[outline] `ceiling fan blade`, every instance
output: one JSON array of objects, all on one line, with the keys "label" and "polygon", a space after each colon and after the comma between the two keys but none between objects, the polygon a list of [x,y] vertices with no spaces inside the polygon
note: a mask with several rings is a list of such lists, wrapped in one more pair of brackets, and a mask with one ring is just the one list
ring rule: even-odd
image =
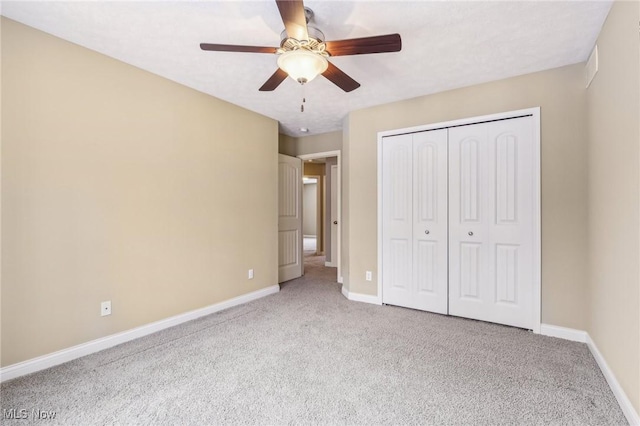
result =
[{"label": "ceiling fan blade", "polygon": [[401,50],[402,44],[400,34],[389,34],[379,36],[367,37],[325,42],[327,51],[333,56],[340,56],[377,53],[396,52]]},{"label": "ceiling fan blade", "polygon": [[276,48],[274,47],[248,46],[219,44],[201,43],[200,46],[201,49],[207,51],[214,51],[237,52],[262,53],[269,53],[276,54]]},{"label": "ceiling fan blade", "polygon": [[323,76],[335,84],[346,92],[350,92],[360,87],[360,84],[354,80],[349,76],[330,62],[329,61],[327,70],[322,74]]},{"label": "ceiling fan blade", "polygon": [[272,91],[276,89],[288,76],[286,72],[279,68],[278,68],[274,74],[264,83],[262,87],[260,87],[259,91]]},{"label": "ceiling fan blade", "polygon": [[308,40],[308,34],[307,25],[303,1],[301,0],[276,0],[277,5],[287,33],[288,37],[293,38],[299,41],[303,41]]}]

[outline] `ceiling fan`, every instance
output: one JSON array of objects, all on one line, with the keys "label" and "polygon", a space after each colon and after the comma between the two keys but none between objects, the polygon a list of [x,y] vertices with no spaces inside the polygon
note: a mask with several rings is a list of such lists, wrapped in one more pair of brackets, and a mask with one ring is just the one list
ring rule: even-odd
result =
[{"label": "ceiling fan", "polygon": [[258,90],[263,91],[273,91],[289,76],[301,84],[305,84],[320,74],[347,92],[357,89],[361,85],[326,59],[332,56],[341,56],[393,52],[401,51],[401,38],[399,34],[392,34],[335,41],[325,41],[323,33],[315,27],[307,25],[314,15],[310,9],[305,8],[302,0],[275,0],[285,27],[281,37],[280,47],[267,47],[201,43],[201,50],[214,51],[259,53],[269,53],[278,55],[278,69]]}]

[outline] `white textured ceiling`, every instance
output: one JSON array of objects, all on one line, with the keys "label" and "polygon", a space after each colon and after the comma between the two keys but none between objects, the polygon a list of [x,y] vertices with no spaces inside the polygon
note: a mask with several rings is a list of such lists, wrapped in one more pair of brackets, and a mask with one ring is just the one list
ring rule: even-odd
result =
[{"label": "white textured ceiling", "polygon": [[[545,1],[541,2],[497,1],[454,2],[448,1],[304,1],[315,13],[315,25],[331,40],[397,33],[402,36],[402,52],[330,58],[332,62],[360,83],[361,87],[347,94],[321,76],[303,87],[289,78],[273,92],[258,92],[259,88],[276,69],[276,56],[271,54],[206,52],[198,48],[201,42],[231,44],[278,46],[283,25],[274,1],[152,1],[130,2],[95,1],[2,2],[1,12],[4,16],[280,121],[280,132],[299,137],[301,127],[309,128],[309,135],[342,129],[342,119],[352,110],[585,61],[593,46],[611,5],[611,1]],[[304,114],[299,111],[303,93],[307,100]]]}]

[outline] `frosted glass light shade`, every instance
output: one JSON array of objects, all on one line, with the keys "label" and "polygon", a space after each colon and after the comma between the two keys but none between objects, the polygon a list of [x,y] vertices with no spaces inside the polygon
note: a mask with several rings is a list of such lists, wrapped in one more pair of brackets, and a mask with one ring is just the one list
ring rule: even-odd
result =
[{"label": "frosted glass light shade", "polygon": [[328,65],[327,59],[323,56],[304,49],[289,51],[285,52],[278,57],[277,63],[279,67],[295,80],[301,83],[306,83],[312,80],[327,69]]}]

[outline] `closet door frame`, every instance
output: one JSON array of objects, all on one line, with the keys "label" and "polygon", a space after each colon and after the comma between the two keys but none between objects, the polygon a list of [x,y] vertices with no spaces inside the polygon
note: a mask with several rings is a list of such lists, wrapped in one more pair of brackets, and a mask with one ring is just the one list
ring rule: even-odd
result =
[{"label": "closet door frame", "polygon": [[533,320],[532,331],[539,335],[541,326],[541,183],[540,148],[540,107],[530,108],[480,116],[393,130],[378,132],[377,141],[377,190],[378,244],[377,303],[382,304],[382,232],[383,227],[382,218],[383,199],[382,194],[382,145],[384,137],[421,132],[426,131],[507,119],[531,116],[533,120],[533,156],[532,161],[534,174],[533,185],[533,211],[534,219],[533,258],[534,264],[532,282],[533,280]]}]

